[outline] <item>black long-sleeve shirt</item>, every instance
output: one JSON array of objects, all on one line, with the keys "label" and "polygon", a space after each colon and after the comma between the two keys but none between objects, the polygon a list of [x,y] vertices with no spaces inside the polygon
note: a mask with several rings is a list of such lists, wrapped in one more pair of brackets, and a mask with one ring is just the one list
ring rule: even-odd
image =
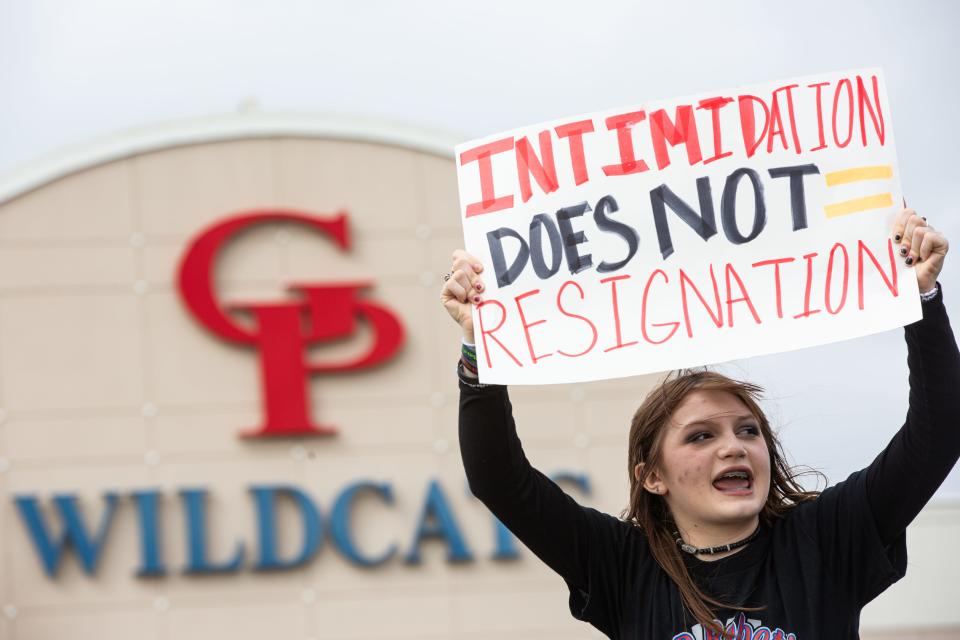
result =
[{"label": "black long-sleeve shirt", "polygon": [[[960,354],[940,295],[923,305],[923,319],[906,327],[910,391],[906,422],[879,456],[866,468],[824,491],[816,500],[800,504],[770,526],[762,525],[760,536],[740,552],[711,563],[688,557],[687,564],[698,585],[709,594],[731,603],[764,608],[757,612],[716,611],[716,616],[735,636],[763,640],[858,638],[860,609],[906,572],[905,529],[938,488],[960,456]],[[651,556],[645,534],[634,525],[580,505],[528,463],[517,435],[506,386],[475,384],[461,377],[460,428],[461,451],[471,489],[517,537],[569,584],[571,613],[613,638],[642,638],[646,640],[705,640],[711,637],[684,608],[677,587]]]}]

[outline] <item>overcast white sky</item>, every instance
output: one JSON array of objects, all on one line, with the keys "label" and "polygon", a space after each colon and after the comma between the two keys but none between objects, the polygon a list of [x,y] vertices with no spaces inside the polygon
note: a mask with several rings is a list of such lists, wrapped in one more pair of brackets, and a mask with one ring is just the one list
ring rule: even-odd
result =
[{"label": "overcast white sky", "polygon": [[[879,2],[643,2],[491,1],[353,2],[216,0],[0,0],[0,177],[43,156],[125,130],[185,118],[228,113],[253,100],[266,113],[291,112],[357,116],[402,123],[467,139],[556,117],[673,96],[831,70],[876,66],[884,68],[890,95],[902,180],[909,202],[960,244],[956,151],[960,137],[957,121],[960,2]],[[735,370],[771,388],[773,417],[783,424],[787,444],[795,459],[826,470],[834,482],[870,461],[899,425],[906,399],[905,353],[899,331],[856,341],[736,363]],[[960,258],[954,254],[943,277],[950,300],[960,300]],[[954,473],[941,495],[960,499],[960,474]],[[960,318],[960,306],[950,302],[954,317]]]}]

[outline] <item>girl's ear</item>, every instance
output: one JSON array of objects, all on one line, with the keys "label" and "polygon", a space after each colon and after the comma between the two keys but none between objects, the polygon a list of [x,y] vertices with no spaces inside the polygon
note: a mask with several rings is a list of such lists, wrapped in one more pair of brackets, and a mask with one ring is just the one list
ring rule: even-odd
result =
[{"label": "girl's ear", "polygon": [[[658,495],[665,495],[667,492],[667,488],[660,475],[656,470],[651,470],[644,479],[643,483],[644,489],[651,493]],[[639,481],[644,464],[640,463],[635,466],[634,471],[635,478]]]}]

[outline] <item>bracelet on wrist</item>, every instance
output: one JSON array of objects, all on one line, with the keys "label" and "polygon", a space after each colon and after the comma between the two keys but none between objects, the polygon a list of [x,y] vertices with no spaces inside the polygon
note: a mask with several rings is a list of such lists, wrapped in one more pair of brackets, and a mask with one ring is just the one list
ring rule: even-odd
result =
[{"label": "bracelet on wrist", "polygon": [[934,288],[929,291],[925,293],[920,293],[920,297],[922,302],[928,302],[936,298],[939,291],[939,286],[935,284]]},{"label": "bracelet on wrist", "polygon": [[469,344],[464,341],[461,345],[461,358],[472,372],[476,372],[477,366],[477,358],[475,345]]},{"label": "bracelet on wrist", "polygon": [[464,369],[468,371],[478,377],[478,371],[475,362],[471,363],[466,358],[462,356],[460,362]]}]

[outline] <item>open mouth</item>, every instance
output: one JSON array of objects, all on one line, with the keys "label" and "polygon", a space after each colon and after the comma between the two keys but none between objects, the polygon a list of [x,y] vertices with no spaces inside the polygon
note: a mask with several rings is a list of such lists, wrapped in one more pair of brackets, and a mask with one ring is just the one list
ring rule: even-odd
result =
[{"label": "open mouth", "polygon": [[719,475],[713,482],[713,487],[727,495],[747,495],[752,493],[752,483],[753,477],[751,472],[745,468],[739,469],[731,469]]}]

